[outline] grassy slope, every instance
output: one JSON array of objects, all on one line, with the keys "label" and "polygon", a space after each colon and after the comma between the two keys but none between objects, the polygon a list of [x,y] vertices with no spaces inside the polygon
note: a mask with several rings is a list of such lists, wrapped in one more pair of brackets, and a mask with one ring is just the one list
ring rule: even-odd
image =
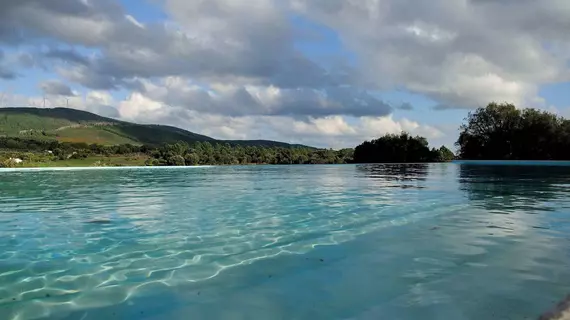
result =
[{"label": "grassy slope", "polygon": [[52,161],[42,162],[27,162],[21,165],[21,167],[81,167],[104,166],[144,166],[148,157],[142,156],[115,156],[111,157],[97,156],[93,156],[83,159],[72,159]]},{"label": "grassy slope", "polygon": [[[143,125],[125,122],[109,118],[99,116],[95,114],[79,110],[63,108],[48,109],[34,108],[0,108],[0,136],[40,139],[56,139],[60,141],[94,143],[106,145],[111,145],[128,143],[133,144],[147,144],[154,145],[179,141],[193,142],[198,141],[217,141],[212,138],[174,127],[159,125]],[[287,147],[292,145],[280,142],[260,140],[234,140],[227,143],[239,145],[266,146],[276,146]]]},{"label": "grassy slope", "polygon": [[136,144],[137,142],[129,138],[120,135],[101,127],[82,127],[80,128],[69,128],[61,130],[57,132],[57,140],[61,142],[82,142],[90,144],[110,145],[129,144]]}]

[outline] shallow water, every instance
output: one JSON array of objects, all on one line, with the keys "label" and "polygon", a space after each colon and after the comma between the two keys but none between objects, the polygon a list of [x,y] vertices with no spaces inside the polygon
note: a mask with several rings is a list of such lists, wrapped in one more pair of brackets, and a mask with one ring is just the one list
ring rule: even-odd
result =
[{"label": "shallow water", "polygon": [[0,319],[504,319],[533,319],[570,292],[570,167],[504,166],[432,164],[426,165],[262,166],[146,170],[141,169],[66,171],[0,172]]}]

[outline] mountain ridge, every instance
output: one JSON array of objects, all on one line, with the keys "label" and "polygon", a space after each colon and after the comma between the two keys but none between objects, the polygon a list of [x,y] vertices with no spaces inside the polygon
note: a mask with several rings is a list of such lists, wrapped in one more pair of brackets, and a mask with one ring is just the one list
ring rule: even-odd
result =
[{"label": "mountain ridge", "polygon": [[124,144],[143,145],[158,145],[164,143],[173,143],[179,141],[190,143],[199,142],[228,143],[232,145],[276,147],[313,147],[270,140],[225,140],[217,139],[172,126],[156,124],[139,124],[106,117],[90,112],[71,108],[48,108],[20,107],[18,108],[0,108],[0,136],[7,137],[54,140],[62,142],[82,142],[90,144],[113,145]]}]

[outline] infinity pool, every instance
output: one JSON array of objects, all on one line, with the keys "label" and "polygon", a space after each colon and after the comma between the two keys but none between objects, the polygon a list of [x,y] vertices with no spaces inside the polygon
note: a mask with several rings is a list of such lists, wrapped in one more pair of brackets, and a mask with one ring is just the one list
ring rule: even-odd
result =
[{"label": "infinity pool", "polygon": [[140,169],[40,171],[0,171],[0,319],[456,319],[533,319],[570,293],[570,166],[495,166],[452,164],[409,165],[275,166]]}]

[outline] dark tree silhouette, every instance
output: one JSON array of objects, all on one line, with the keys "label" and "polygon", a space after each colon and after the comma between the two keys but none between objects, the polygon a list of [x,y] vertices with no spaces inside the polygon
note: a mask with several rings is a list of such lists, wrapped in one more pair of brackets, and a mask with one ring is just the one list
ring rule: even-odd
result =
[{"label": "dark tree silhouette", "polygon": [[501,104],[491,103],[486,107],[478,109],[474,112],[470,113],[466,119],[467,123],[461,126],[461,132],[456,144],[459,148],[459,157],[463,159],[482,160],[566,160],[570,159],[570,122],[549,112],[532,109],[519,110],[514,105],[505,103]]},{"label": "dark tree silhouette", "polygon": [[355,148],[354,153],[354,163],[393,163],[428,162],[447,161],[453,159],[453,153],[448,149],[442,146],[439,150],[429,148],[427,140],[423,137],[417,136],[413,137],[407,133],[403,132],[399,135],[393,134],[389,134],[375,140],[365,142]]}]

